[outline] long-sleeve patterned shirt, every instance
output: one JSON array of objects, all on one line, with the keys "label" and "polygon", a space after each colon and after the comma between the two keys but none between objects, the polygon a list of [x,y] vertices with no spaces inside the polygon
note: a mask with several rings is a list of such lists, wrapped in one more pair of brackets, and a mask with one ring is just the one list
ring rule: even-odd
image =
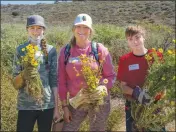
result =
[{"label": "long-sleeve patterned shirt", "polygon": [[[48,59],[48,63],[46,65],[45,62],[46,61],[45,56],[42,56],[41,58],[41,62],[39,66],[38,67],[38,71],[40,75],[40,78],[42,82],[43,88],[42,86],[44,93],[43,98],[43,102],[44,102],[42,106],[37,103],[31,96],[26,93],[24,87],[20,88],[18,92],[17,109],[20,110],[38,110],[45,109],[54,108],[55,101],[54,100],[54,94],[52,89],[55,88],[57,88],[57,53],[55,48],[51,45],[47,44]],[[18,75],[23,69],[22,65],[19,63],[21,59],[21,57],[25,55],[23,51],[22,53],[22,48],[27,47],[25,46],[29,45],[29,42],[27,42],[23,44],[18,46],[16,50],[16,53],[14,57],[13,70],[13,75],[14,77]],[[37,47],[41,50],[40,46]]]},{"label": "long-sleeve patterned shirt", "polygon": [[[84,48],[80,48],[76,45],[70,49],[70,55],[66,66],[64,63],[65,59],[64,50],[65,50],[65,46],[61,49],[60,54],[58,60],[58,88],[59,96],[61,100],[66,100],[68,91],[70,95],[70,97],[74,97],[79,91],[79,90],[84,87],[85,89],[87,86],[83,76],[82,75],[78,76],[76,76],[76,71],[72,68],[75,67],[80,73],[81,68],[81,64],[80,64],[78,56],[79,56],[82,54],[86,54],[87,56],[94,57],[94,56],[92,53],[90,56],[90,52],[92,51],[91,47],[91,43]],[[98,43],[98,46],[99,60],[101,60],[105,59],[105,63],[103,64],[102,77],[100,81],[100,84],[102,80],[106,78],[108,81],[107,88],[110,89],[113,85],[115,81],[116,77],[114,70],[113,63],[112,65],[112,60],[107,48],[105,48],[102,44]],[[91,66],[94,68],[99,66],[98,62],[93,62]],[[73,65],[72,61],[75,60],[75,62]]]}]

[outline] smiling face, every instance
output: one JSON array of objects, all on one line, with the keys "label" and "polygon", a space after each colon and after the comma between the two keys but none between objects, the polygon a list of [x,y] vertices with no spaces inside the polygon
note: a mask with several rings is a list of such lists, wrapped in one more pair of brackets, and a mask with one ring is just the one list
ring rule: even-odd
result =
[{"label": "smiling face", "polygon": [[129,36],[127,37],[128,45],[132,50],[137,50],[145,48],[144,47],[144,40],[145,40],[142,34],[138,33],[132,36]]},{"label": "smiling face", "polygon": [[44,28],[41,26],[33,25],[35,26],[29,26],[27,29],[28,34],[32,39],[37,40],[37,38],[43,36],[44,32]]},{"label": "smiling face", "polygon": [[73,32],[77,42],[83,42],[88,40],[91,33],[91,29],[90,28],[86,26],[81,24],[82,25],[76,25],[73,30]]}]

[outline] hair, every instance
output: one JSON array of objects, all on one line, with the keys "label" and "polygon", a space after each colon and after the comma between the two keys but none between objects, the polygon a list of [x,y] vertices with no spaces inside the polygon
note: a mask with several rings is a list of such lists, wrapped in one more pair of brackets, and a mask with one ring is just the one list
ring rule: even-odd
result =
[{"label": "hair", "polygon": [[129,37],[131,37],[139,33],[140,34],[142,34],[145,39],[146,35],[146,32],[144,28],[138,25],[133,25],[135,26],[128,26],[126,29],[125,34],[126,38]]},{"label": "hair", "polygon": [[44,37],[41,41],[41,48],[43,52],[45,57],[46,57],[46,65],[48,62],[48,55],[47,48],[46,39]]},{"label": "hair", "polygon": [[[76,39],[74,35],[73,35],[69,43],[70,43],[73,48],[76,44]],[[91,30],[90,37],[91,39],[94,33],[95,33],[94,30],[95,29],[89,29]],[[74,25],[72,28],[72,32],[75,28],[75,27]]]}]

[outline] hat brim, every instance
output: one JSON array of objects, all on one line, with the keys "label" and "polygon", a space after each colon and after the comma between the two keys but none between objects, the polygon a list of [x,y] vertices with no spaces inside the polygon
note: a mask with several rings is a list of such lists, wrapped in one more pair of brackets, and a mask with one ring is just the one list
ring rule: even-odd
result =
[{"label": "hat brim", "polygon": [[92,26],[91,25],[84,22],[82,22],[74,24],[74,26],[80,25],[84,25],[91,29],[92,31]]},{"label": "hat brim", "polygon": [[46,29],[46,26],[42,24],[34,24],[26,26],[27,27],[36,26],[40,26]]}]

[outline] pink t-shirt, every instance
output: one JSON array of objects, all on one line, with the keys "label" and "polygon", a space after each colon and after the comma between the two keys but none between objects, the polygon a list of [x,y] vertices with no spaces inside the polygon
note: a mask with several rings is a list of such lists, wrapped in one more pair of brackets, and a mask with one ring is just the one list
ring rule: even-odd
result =
[{"label": "pink t-shirt", "polygon": [[[66,100],[67,98],[67,92],[69,92],[70,96],[70,97],[74,97],[79,91],[82,88],[87,88],[87,85],[83,77],[84,76],[76,76],[77,73],[76,72],[73,68],[74,66],[80,73],[81,68],[81,64],[78,57],[79,56],[82,54],[86,54],[87,56],[94,57],[94,55],[89,53],[92,51],[91,48],[91,44],[89,43],[85,48],[81,48],[76,45],[70,49],[70,55],[66,66],[64,63],[65,59],[64,50],[65,50],[65,46],[61,48],[59,57],[58,58],[58,89],[59,95],[61,100]],[[112,60],[107,48],[105,48],[102,44],[98,43],[98,46],[99,60],[101,60],[104,58],[105,58],[105,62],[103,65],[102,77],[100,81],[101,82],[104,78],[108,79],[108,81],[107,88],[110,89],[113,85],[115,81],[116,77],[114,69],[112,62]],[[99,66],[98,62],[93,62],[91,66],[93,68],[95,68]],[[74,61],[76,63],[71,63]]]}]

